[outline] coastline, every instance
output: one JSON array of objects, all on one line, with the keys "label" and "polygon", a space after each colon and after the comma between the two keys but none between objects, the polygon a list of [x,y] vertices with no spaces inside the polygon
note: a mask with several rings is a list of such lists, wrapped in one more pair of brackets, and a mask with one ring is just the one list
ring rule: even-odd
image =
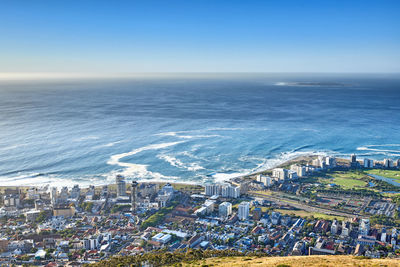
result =
[{"label": "coastline", "polygon": [[[248,173],[244,175],[240,175],[223,180],[217,181],[218,182],[231,182],[237,179],[248,179],[256,175],[261,174],[269,173],[275,168],[280,168],[289,166],[296,163],[305,163],[317,158],[321,154],[313,154],[311,153],[307,155],[301,155],[287,160],[279,163],[278,165],[273,165],[266,169]],[[200,186],[204,188],[205,184],[193,181],[177,181],[173,180],[153,179],[141,179],[139,180],[135,180],[139,183],[153,183],[161,185],[168,183],[172,185],[179,186]],[[13,189],[18,188],[24,190],[34,187],[54,187],[50,184],[46,184],[37,186],[31,185],[10,185],[0,186],[0,193],[7,189]],[[95,184],[95,188],[100,188],[104,186],[116,186],[116,183],[105,183],[96,185]],[[78,184],[81,189],[86,189],[91,186],[82,185],[76,182],[74,184]],[[340,158],[337,158],[338,162],[348,162],[348,160]],[[73,183],[69,183],[70,185],[66,187],[71,188]],[[127,180],[127,185],[130,184],[130,180]],[[61,186],[53,186],[58,188]]]},{"label": "coastline", "polygon": [[[213,183],[234,183],[242,179],[253,179],[257,175],[262,174],[267,175],[271,175],[273,168],[290,168],[291,164],[296,164],[305,165],[320,156],[326,156],[326,154],[321,154],[307,153],[306,155],[302,155],[294,157],[279,163],[275,165],[272,165],[266,169],[254,171],[247,174],[230,177],[226,179],[222,179],[214,180]],[[181,187],[200,187],[204,188],[207,183],[198,182],[194,181],[184,181],[168,180],[153,178],[155,179],[143,179],[135,180],[139,183],[152,183],[157,184],[162,186],[168,183],[174,186]],[[4,193],[5,189],[20,189],[26,191],[30,188],[34,187],[37,188],[53,187],[60,188],[63,186],[56,186],[49,183],[41,185],[0,185],[0,193]],[[337,162],[338,166],[343,167],[349,167],[350,163],[350,159],[335,157]],[[78,182],[69,182],[68,185],[62,185],[71,188],[77,184],[82,189],[87,189],[92,185],[81,184]],[[104,186],[109,186],[114,187],[117,185],[113,182],[109,183],[105,182],[106,183],[96,184],[94,186],[96,189],[101,188]],[[126,181],[128,188],[130,185],[131,179],[127,179]],[[357,162],[362,165],[361,161]],[[391,178],[384,178],[389,180]]]}]

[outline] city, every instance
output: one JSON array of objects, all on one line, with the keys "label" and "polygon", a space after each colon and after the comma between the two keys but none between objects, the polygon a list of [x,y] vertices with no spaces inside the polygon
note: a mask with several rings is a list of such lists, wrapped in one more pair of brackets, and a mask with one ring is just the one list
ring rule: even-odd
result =
[{"label": "city", "polygon": [[303,156],[287,162],[276,168],[259,173],[234,178],[225,182],[202,185],[184,184],[129,182],[121,175],[115,176],[115,184],[81,189],[78,184],[71,188],[39,187],[1,187],[2,207],[0,211],[0,261],[4,263],[56,266],[61,265],[78,265],[94,263],[116,256],[141,255],[153,251],[166,252],[197,250],[236,251],[243,254],[254,253],[273,256],[342,255],[353,255],[371,258],[394,257],[400,255],[400,221],[399,210],[400,198],[396,196],[396,178],[400,173],[400,160],[386,159],[380,162],[368,159],[358,160],[354,154],[349,160],[322,156]]}]

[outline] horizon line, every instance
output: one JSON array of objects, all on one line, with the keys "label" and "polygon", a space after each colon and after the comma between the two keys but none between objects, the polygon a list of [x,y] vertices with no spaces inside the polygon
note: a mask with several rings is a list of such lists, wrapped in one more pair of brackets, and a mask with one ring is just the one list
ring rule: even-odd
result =
[{"label": "horizon line", "polygon": [[182,72],[174,71],[167,71],[165,72],[0,72],[0,81],[26,80],[57,79],[89,79],[102,78],[106,79],[123,78],[133,78],[162,77],[166,77],[176,75],[192,75],[196,76],[201,75],[216,75],[214,76],[223,75],[246,75],[278,74],[300,75],[298,74],[311,75],[315,74],[318,75],[331,75],[333,74],[340,75],[391,75],[400,74],[400,72],[327,72],[323,71],[319,72],[278,72],[248,71],[220,72],[213,72],[191,71]]}]

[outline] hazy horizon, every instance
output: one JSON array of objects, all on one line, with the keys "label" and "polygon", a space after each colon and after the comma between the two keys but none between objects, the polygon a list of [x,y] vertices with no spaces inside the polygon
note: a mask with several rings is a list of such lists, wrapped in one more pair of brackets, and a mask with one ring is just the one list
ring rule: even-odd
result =
[{"label": "hazy horizon", "polygon": [[289,76],[326,76],[362,76],[366,75],[381,76],[391,76],[400,74],[400,72],[143,72],[121,73],[44,73],[40,72],[40,73],[33,72],[27,73],[0,73],[0,81],[31,80],[51,80],[55,79],[59,80],[68,79],[115,79],[122,78],[120,79],[141,78],[175,78],[180,77],[191,78],[208,78],[229,77],[235,75],[242,76],[258,76],[262,75]]}]

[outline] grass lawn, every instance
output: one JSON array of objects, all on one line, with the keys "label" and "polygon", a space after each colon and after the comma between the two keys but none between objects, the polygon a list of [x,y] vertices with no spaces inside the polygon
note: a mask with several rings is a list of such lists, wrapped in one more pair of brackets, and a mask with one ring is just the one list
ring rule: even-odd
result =
[{"label": "grass lawn", "polygon": [[336,185],[340,186],[345,189],[349,189],[359,187],[359,188],[363,188],[367,186],[367,183],[363,181],[354,179],[341,177],[336,177],[338,178],[334,178],[333,183],[338,184]]},{"label": "grass lawn", "polygon": [[374,169],[366,171],[366,173],[376,175],[382,176],[388,178],[399,180],[400,180],[400,170],[387,170],[377,169]]},{"label": "grass lawn", "polygon": [[361,172],[352,172],[346,171],[348,172],[334,172],[327,174],[327,177],[331,179],[326,179],[320,178],[320,182],[327,184],[333,183],[345,189],[360,188],[364,188],[368,187],[368,186],[367,182],[360,180],[361,178],[365,176],[365,174]]},{"label": "grass lawn", "polygon": [[279,212],[282,214],[293,215],[301,217],[307,217],[312,216],[315,218],[330,220],[332,220],[336,218],[338,220],[344,220],[345,218],[341,216],[337,216],[329,215],[321,213],[315,212],[310,212],[302,210],[291,210],[279,209],[275,209],[275,211]]},{"label": "grass lawn", "polygon": [[257,193],[263,195],[269,196],[273,194],[272,193],[271,191],[253,191],[251,192]]}]

